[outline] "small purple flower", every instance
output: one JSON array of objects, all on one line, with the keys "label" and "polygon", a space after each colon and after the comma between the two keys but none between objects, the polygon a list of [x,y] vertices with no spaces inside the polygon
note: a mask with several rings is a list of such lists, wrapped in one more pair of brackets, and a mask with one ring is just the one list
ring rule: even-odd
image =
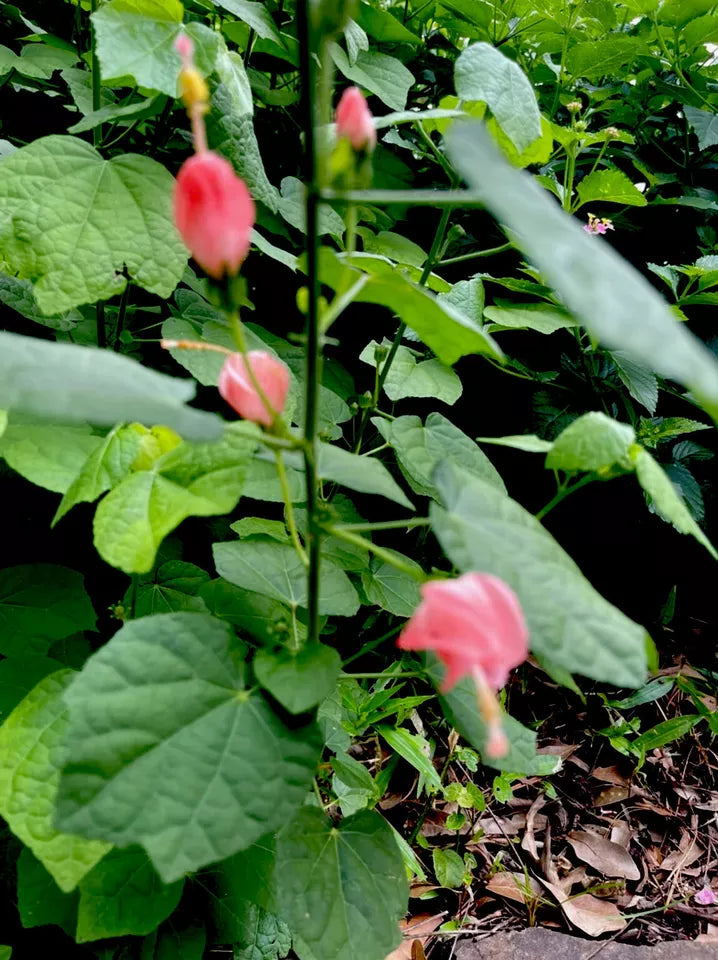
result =
[{"label": "small purple flower", "polygon": [[584,225],[583,229],[588,233],[594,235],[605,235],[608,230],[615,230],[611,220],[606,218],[598,218],[594,215],[590,213],[588,215],[588,223]]},{"label": "small purple flower", "polygon": [[718,903],[718,899],[712,888],[706,885],[698,892],[694,896],[694,900],[697,904],[707,906],[713,906]]}]

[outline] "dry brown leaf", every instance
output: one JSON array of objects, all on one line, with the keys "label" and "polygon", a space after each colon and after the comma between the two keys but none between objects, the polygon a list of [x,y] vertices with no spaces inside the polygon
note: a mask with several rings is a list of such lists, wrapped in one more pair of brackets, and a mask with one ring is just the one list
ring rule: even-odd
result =
[{"label": "dry brown leaf", "polygon": [[445,913],[432,916],[427,914],[418,915],[407,920],[400,921],[399,926],[404,938],[398,947],[387,956],[385,960],[413,960],[422,953],[417,954],[412,948],[414,943],[418,942],[421,949],[433,931],[444,921]]},{"label": "dry brown leaf", "polygon": [[679,868],[684,868],[688,867],[701,857],[704,851],[690,835],[684,833],[681,840],[678,850],[673,852],[664,858],[659,869],[669,871]]},{"label": "dry brown leaf", "polygon": [[594,802],[593,807],[600,807],[623,801],[629,798],[631,792],[628,787],[616,786],[612,786],[600,792]]},{"label": "dry brown leaf", "polygon": [[410,886],[410,898],[416,899],[421,897],[425,894],[437,890],[442,889],[441,887],[424,883],[415,883]]},{"label": "dry brown leaf", "polygon": [[624,821],[615,821],[612,826],[609,838],[612,842],[617,844],[628,850],[631,838],[633,834],[630,824]]},{"label": "dry brown leaf", "polygon": [[597,870],[604,876],[635,880],[640,879],[641,873],[636,863],[624,847],[596,834],[582,831],[573,831],[566,836],[577,857]]},{"label": "dry brown leaf", "polygon": [[538,813],[547,802],[545,796],[540,794],[532,804],[527,814],[526,821],[526,830],[520,846],[529,853],[536,863],[540,859],[535,839],[536,819]]},{"label": "dry brown leaf", "polygon": [[492,893],[523,904],[528,903],[542,896],[542,890],[540,884],[531,877],[526,877],[523,873],[517,872],[502,871],[491,878],[487,885],[487,889]]},{"label": "dry brown leaf", "polygon": [[617,766],[611,766],[594,768],[591,772],[591,776],[598,780],[618,786],[629,786],[629,780],[619,772]]},{"label": "dry brown leaf", "polygon": [[627,923],[615,904],[606,900],[600,900],[590,894],[581,894],[568,900],[561,889],[556,885],[543,881],[545,885],[558,901],[565,916],[573,925],[591,937],[598,937],[605,933],[624,929]]}]

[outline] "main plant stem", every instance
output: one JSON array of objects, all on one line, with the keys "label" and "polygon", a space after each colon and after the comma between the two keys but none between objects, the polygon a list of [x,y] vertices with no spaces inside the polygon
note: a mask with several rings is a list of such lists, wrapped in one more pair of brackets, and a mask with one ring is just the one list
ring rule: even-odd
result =
[{"label": "main plant stem", "polygon": [[[99,63],[96,50],[96,44],[94,26],[90,26],[91,37],[91,67],[92,99],[93,111],[99,110],[101,105],[101,77]],[[96,307],[96,318],[97,346],[103,348],[107,346],[105,311],[103,302],[97,302]],[[101,142],[103,135],[102,126],[98,125],[93,130],[93,145],[97,148]],[[96,12],[98,0],[91,0],[91,13]]]},{"label": "main plant stem", "polygon": [[303,449],[307,491],[308,571],[308,643],[317,643],[319,638],[319,607],[321,528],[319,522],[318,442],[317,437],[319,392],[321,377],[321,335],[320,331],[318,257],[319,238],[318,229],[319,195],[317,180],[318,171],[315,129],[315,82],[314,41],[310,21],[309,0],[301,0],[297,5],[302,116],[305,139],[305,166],[308,305],[306,319],[305,401],[304,436],[305,441]]}]

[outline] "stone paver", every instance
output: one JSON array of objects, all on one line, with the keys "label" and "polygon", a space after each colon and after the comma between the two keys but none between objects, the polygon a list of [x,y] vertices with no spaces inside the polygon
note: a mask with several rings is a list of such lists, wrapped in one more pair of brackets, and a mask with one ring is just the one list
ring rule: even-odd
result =
[{"label": "stone paver", "polygon": [[476,942],[461,938],[455,952],[455,960],[595,960],[671,960],[718,960],[718,943],[667,942],[653,947],[639,947],[607,942],[603,946],[601,941],[583,939],[562,934],[542,928],[531,928],[525,930],[502,934]]}]

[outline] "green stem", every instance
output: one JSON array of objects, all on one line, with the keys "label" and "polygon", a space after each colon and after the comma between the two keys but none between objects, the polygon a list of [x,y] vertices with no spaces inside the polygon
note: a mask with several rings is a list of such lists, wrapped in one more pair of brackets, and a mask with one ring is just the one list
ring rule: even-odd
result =
[{"label": "green stem", "polygon": [[397,679],[420,678],[426,679],[426,674],[418,671],[411,671],[393,674],[388,674],[384,672],[379,673],[375,672],[342,673],[341,679],[347,678],[358,679]]},{"label": "green stem", "polygon": [[431,522],[429,518],[415,518],[417,519],[375,522],[371,522],[340,525],[343,530],[356,532],[382,530],[407,529],[417,527],[430,526]]},{"label": "green stem", "polygon": [[309,8],[311,0],[299,0],[296,11],[299,46],[299,63],[301,82],[301,109],[305,134],[305,163],[308,306],[306,324],[304,455],[307,495],[308,555],[308,644],[318,643],[320,627],[319,609],[321,528],[319,520],[319,508],[318,443],[317,438],[319,395],[321,379],[321,346],[319,304],[320,289],[318,256],[319,244],[318,217],[320,198],[317,182],[318,171],[315,126],[315,73],[314,49]]},{"label": "green stem", "polygon": [[420,583],[426,582],[427,577],[424,572],[406,564],[394,553],[375,544],[370,540],[339,525],[339,526],[326,526],[326,532],[331,535],[336,536],[365,550],[372,553],[384,562],[394,567]]},{"label": "green stem", "polygon": [[343,661],[342,667],[344,667],[365,655],[380,646],[387,640],[399,633],[405,625],[401,624],[392,628],[392,629],[379,637],[365,643],[360,649]]},{"label": "green stem", "polygon": [[130,285],[129,280],[121,296],[118,312],[118,316],[113,345],[113,350],[116,352],[120,351],[121,345],[121,337],[124,327],[129,297]]},{"label": "green stem", "polygon": [[686,88],[690,90],[713,112],[715,112],[715,105],[705,98],[693,85],[687,78],[682,69],[678,63],[678,58],[670,53],[661,32],[656,16],[654,14],[653,21],[654,29],[655,29],[658,43],[660,48],[676,75]]},{"label": "green stem", "polygon": [[436,266],[446,266],[464,262],[479,258],[487,257],[513,249],[514,245],[508,241],[507,243],[494,247],[442,260],[437,263]]},{"label": "green stem", "polygon": [[308,566],[309,560],[299,537],[296,525],[293,507],[286,471],[284,464],[282,451],[276,448],[275,452],[277,471],[280,482],[285,508],[285,513],[287,524],[292,542],[304,566]]},{"label": "green stem", "polygon": [[575,177],[577,144],[570,144],[566,149],[567,159],[564,178],[564,182],[563,199],[562,204],[565,211],[570,212],[573,204],[573,186]]},{"label": "green stem", "polygon": [[403,205],[441,207],[484,207],[484,201],[478,194],[470,190],[456,189],[434,190],[429,189],[419,190],[384,190],[380,189],[370,190],[338,190],[326,188],[320,192],[323,200],[340,203],[355,203],[365,205],[390,206],[398,204]]},{"label": "green stem", "polygon": [[98,301],[95,306],[96,316],[96,324],[97,346],[104,349],[107,345],[107,339],[104,302]]},{"label": "green stem", "polygon": [[[96,51],[96,42],[94,26],[91,23],[91,70],[92,92],[92,100],[93,112],[99,110],[101,106],[101,76],[99,64]],[[103,134],[102,125],[98,125],[93,130],[93,144],[97,149],[103,138]],[[98,0],[91,0],[91,13],[95,13],[98,7]]]},{"label": "green stem", "polygon": [[540,520],[568,496],[580,488],[592,482],[597,478],[590,474],[585,476],[570,486],[567,485],[560,487],[555,496],[540,510],[535,515],[536,519]]}]

